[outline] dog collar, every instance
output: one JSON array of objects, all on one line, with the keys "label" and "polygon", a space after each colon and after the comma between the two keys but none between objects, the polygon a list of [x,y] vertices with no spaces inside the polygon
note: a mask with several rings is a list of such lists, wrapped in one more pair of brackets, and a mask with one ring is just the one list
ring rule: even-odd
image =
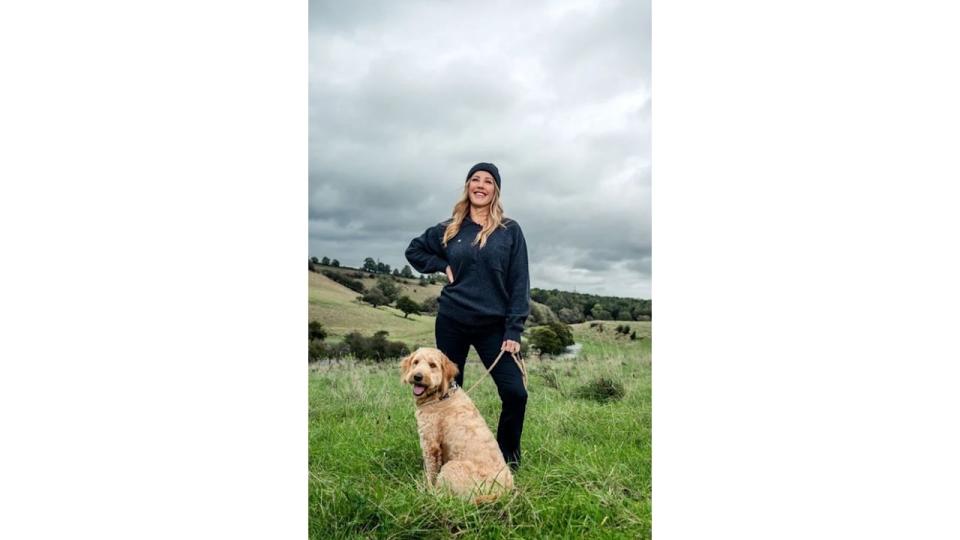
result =
[{"label": "dog collar", "polygon": [[[447,392],[436,401],[434,402],[426,403],[419,406],[426,406],[437,403],[441,401],[445,400],[452,396],[460,387],[459,387],[454,380]],[[429,394],[423,397],[427,397],[433,394]]]}]

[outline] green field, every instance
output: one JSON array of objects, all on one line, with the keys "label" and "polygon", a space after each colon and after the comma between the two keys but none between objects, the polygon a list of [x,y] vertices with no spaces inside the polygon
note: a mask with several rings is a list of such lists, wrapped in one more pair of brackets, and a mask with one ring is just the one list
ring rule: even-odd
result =
[{"label": "green field", "polygon": [[[437,497],[425,491],[411,390],[399,382],[398,362],[377,364],[352,361],[309,368],[309,530],[311,538],[650,538],[651,523],[651,389],[650,322],[607,322],[601,331],[586,324],[573,325],[575,340],[583,346],[577,358],[560,360],[528,358],[529,396],[522,442],[524,464],[516,476],[517,489],[510,497],[478,507],[448,496]],[[354,302],[356,294],[322,276],[311,274],[310,315],[338,335],[354,329],[370,334],[379,329],[389,330],[392,339],[432,346],[433,317],[406,320],[393,308],[374,308]],[[622,384],[624,397],[605,404],[578,396],[579,387],[602,376]],[[501,407],[492,380],[485,380],[470,395],[493,430]],[[465,377],[467,388],[485,374],[477,360],[468,361]],[[617,324],[629,324],[641,338],[633,341],[613,331]]]}]

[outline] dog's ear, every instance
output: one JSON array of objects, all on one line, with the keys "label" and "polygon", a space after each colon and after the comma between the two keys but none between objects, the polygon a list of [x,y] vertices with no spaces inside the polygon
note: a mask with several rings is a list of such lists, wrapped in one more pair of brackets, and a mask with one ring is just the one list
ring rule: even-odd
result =
[{"label": "dog's ear", "polygon": [[416,353],[416,351],[403,358],[400,364],[401,374],[401,383],[406,383],[405,377],[410,368],[412,364],[413,359]]},{"label": "dog's ear", "polygon": [[458,366],[445,355],[441,353],[442,373],[444,382],[448,385],[456,377],[459,372]]}]

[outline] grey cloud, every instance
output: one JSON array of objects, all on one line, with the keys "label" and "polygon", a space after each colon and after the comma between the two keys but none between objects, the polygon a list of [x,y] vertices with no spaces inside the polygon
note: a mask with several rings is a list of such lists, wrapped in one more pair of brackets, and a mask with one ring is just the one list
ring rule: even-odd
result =
[{"label": "grey cloud", "polygon": [[551,16],[557,2],[513,4],[493,2],[477,7],[445,3],[349,3],[311,2],[310,147],[310,253],[357,266],[365,256],[379,257],[392,266],[403,267],[403,251],[411,238],[449,215],[469,166],[478,161],[497,162],[503,176],[503,203],[508,215],[520,221],[528,240],[533,286],[650,297],[650,177],[649,2],[602,3],[558,17]]}]

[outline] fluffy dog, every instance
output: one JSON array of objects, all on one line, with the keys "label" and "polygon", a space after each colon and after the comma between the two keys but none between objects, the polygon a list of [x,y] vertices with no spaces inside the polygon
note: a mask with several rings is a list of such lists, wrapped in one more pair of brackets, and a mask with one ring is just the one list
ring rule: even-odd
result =
[{"label": "fluffy dog", "polygon": [[458,496],[478,502],[494,500],[513,488],[513,477],[505,462],[498,444],[480,413],[466,392],[456,386],[454,379],[458,372],[457,366],[440,351],[432,348],[420,348],[401,361],[401,382],[412,385],[416,406],[416,418],[428,485],[446,488]]}]

